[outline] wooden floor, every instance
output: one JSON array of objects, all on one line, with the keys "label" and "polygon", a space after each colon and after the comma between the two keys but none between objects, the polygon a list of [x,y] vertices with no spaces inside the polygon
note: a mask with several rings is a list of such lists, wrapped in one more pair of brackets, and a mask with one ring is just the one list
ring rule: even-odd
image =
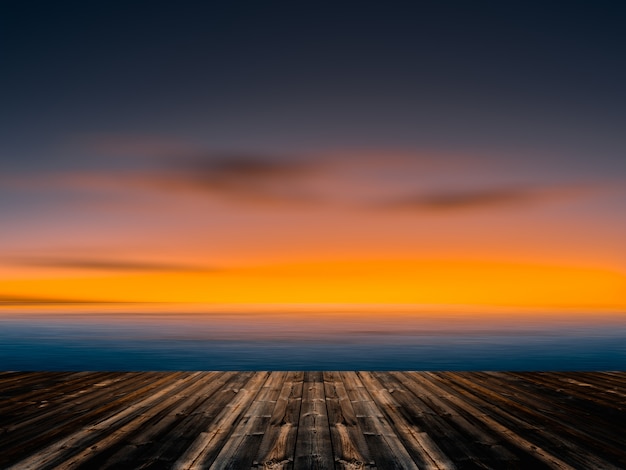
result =
[{"label": "wooden floor", "polygon": [[533,469],[550,468],[603,469],[626,468],[626,372],[576,373],[509,373],[341,372],[244,372],[109,373],[105,372],[49,373],[0,372],[0,468],[31,469],[122,469],[129,468],[170,469],[221,468],[246,469],[359,469],[429,469],[472,468]]}]

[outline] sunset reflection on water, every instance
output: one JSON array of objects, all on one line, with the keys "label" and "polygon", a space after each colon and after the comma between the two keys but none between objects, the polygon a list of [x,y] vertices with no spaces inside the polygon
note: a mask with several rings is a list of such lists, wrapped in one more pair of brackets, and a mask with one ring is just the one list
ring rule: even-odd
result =
[{"label": "sunset reflection on water", "polygon": [[497,316],[462,313],[434,313],[395,311],[363,315],[355,312],[272,312],[160,313],[110,311],[105,313],[83,312],[62,313],[58,312],[39,313],[13,311],[0,315],[0,370],[358,370],[626,370],[626,316],[618,314],[576,314],[543,315],[536,313]]}]

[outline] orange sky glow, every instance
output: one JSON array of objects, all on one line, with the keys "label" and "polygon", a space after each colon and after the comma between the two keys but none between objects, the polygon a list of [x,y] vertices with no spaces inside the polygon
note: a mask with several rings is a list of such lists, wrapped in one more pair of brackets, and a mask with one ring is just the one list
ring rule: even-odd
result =
[{"label": "orange sky glow", "polygon": [[315,305],[318,310],[339,305],[365,305],[364,311],[382,311],[390,305],[412,306],[416,310],[432,308],[440,311],[515,310],[626,312],[626,261],[621,244],[622,226],[615,229],[614,212],[605,209],[619,204],[624,195],[612,186],[595,182],[529,182],[511,169],[459,157],[355,155],[330,154],[295,162],[252,160],[230,163],[209,163],[200,179],[185,168],[168,172],[157,170],[51,174],[27,184],[12,180],[15,192],[37,192],[43,198],[69,192],[72,198],[61,198],[49,209],[32,216],[18,216],[4,235],[3,264],[0,268],[0,309],[37,308],[60,304],[141,303],[224,305],[243,310],[264,305]]}]

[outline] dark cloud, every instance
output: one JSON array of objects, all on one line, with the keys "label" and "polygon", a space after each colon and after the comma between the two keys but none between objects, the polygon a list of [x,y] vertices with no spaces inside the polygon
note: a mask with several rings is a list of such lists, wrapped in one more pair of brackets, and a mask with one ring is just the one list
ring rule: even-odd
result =
[{"label": "dark cloud", "polygon": [[416,210],[438,212],[448,212],[481,209],[512,207],[539,203],[572,193],[572,188],[543,189],[522,187],[497,187],[483,189],[438,191],[427,193],[422,193],[381,203],[380,207],[390,209]]},{"label": "dark cloud", "polygon": [[271,157],[263,155],[254,155],[236,154],[234,155],[209,155],[186,159],[178,159],[173,166],[173,170],[201,180],[212,182],[237,181],[244,181],[251,183],[269,180],[276,180],[288,177],[298,177],[307,176],[316,167],[309,161]]},{"label": "dark cloud", "polygon": [[[223,178],[260,178],[299,174],[311,167],[310,162],[297,155],[272,155],[254,152],[216,152],[190,141],[178,138],[149,135],[111,135],[103,134],[88,136],[78,136],[74,139],[84,151],[108,157],[122,157],[126,160],[141,164],[146,171],[165,170],[175,174],[191,173],[197,176],[217,176]],[[111,163],[110,158],[105,161]]]},{"label": "dark cloud", "polygon": [[[386,209],[448,212],[527,205],[536,203],[572,192],[572,187],[551,189],[520,186],[495,186],[473,189],[447,189],[411,192],[413,186],[451,174],[467,174],[465,185],[476,178],[475,169],[488,168],[489,158],[483,156],[450,154],[424,151],[420,152],[371,150],[334,152],[323,152],[316,154],[279,154],[247,152],[214,152],[183,140],[128,135],[124,136],[107,136],[89,142],[92,151],[124,156],[134,163],[124,167],[81,170],[62,170],[25,177],[0,177],[0,181],[10,187],[33,190],[61,189],[67,191],[79,191],[101,199],[135,189],[160,192],[165,195],[179,193],[196,193],[209,198],[253,207],[293,206],[306,208],[315,205],[325,208],[334,205],[348,207],[357,205]],[[406,190],[406,196],[376,201],[375,193],[383,193]],[[128,193],[118,197],[135,196]],[[366,203],[369,198],[374,204]]]},{"label": "dark cloud", "polygon": [[221,155],[208,154],[194,157],[171,158],[167,161],[166,170],[150,176],[150,181],[166,188],[180,190],[200,190],[218,194],[230,199],[243,200],[247,202],[278,202],[289,203],[315,200],[314,196],[302,188],[306,179],[321,170],[319,162],[297,158],[290,158],[243,154]]},{"label": "dark cloud", "polygon": [[13,264],[24,266],[43,267],[66,269],[91,270],[98,271],[124,271],[147,272],[210,272],[217,271],[217,268],[178,264],[147,262],[121,260],[72,258],[52,258],[44,257],[42,258],[27,258],[13,259]]},{"label": "dark cloud", "polygon": [[17,306],[40,305],[54,305],[77,304],[106,304],[117,303],[115,302],[103,301],[92,299],[69,299],[28,296],[0,294],[0,306]]},{"label": "dark cloud", "polygon": [[71,169],[48,171],[30,175],[22,174],[0,175],[0,182],[4,186],[13,189],[35,191],[47,191],[53,189],[67,191],[98,192],[102,194],[108,191],[140,188],[171,192],[199,192],[230,201],[252,204],[285,204],[318,202],[319,195],[306,185],[310,177],[320,173],[326,162],[298,157],[284,157],[255,154],[224,154],[181,152],[174,152],[166,156],[155,154],[153,159],[144,159],[140,166],[97,168],[87,170]]}]

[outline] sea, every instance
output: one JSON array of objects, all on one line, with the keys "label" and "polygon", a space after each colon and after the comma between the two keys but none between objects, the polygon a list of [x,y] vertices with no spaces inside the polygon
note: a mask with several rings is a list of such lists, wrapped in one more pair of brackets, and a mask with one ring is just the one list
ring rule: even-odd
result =
[{"label": "sea", "polygon": [[314,311],[248,312],[217,311],[205,312],[134,312],[117,309],[113,312],[31,312],[18,310],[0,313],[0,370],[39,371],[87,371],[264,370],[471,370],[559,371],[626,370],[626,314],[595,314],[587,312],[553,315],[537,313],[530,315],[513,314],[372,312]]}]

